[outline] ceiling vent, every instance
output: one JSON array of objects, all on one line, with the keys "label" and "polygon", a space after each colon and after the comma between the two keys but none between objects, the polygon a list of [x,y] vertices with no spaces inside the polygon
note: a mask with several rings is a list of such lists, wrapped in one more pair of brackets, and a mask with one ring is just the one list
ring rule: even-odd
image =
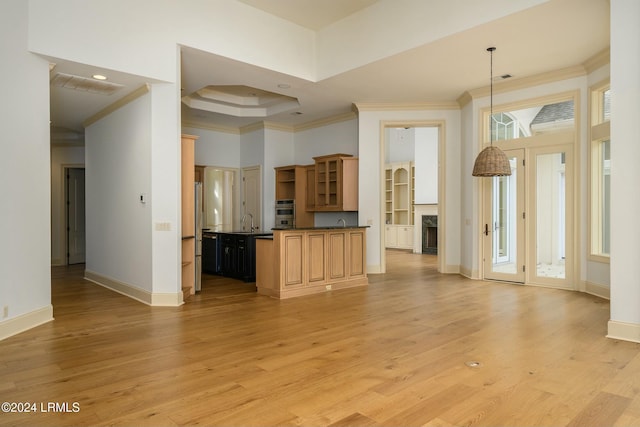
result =
[{"label": "ceiling vent", "polygon": [[51,80],[51,86],[91,93],[106,95],[111,95],[120,89],[125,86],[118,84],[84,77],[61,73],[56,73]]}]

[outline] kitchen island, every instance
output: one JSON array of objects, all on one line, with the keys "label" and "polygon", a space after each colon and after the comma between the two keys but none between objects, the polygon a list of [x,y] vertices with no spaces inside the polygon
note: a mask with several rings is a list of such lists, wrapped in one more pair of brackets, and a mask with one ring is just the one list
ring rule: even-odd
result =
[{"label": "kitchen island", "polygon": [[344,227],[314,227],[279,229],[273,229],[273,236],[256,237],[256,285],[258,293],[282,299],[312,294],[338,289],[368,285],[366,270],[366,227],[354,226]]}]

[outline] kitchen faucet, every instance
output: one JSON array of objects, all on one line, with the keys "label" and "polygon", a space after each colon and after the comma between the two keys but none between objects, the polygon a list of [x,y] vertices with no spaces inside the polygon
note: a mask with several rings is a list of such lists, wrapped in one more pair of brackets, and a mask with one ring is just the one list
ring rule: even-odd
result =
[{"label": "kitchen faucet", "polygon": [[250,231],[253,232],[254,232],[255,229],[253,220],[253,216],[251,213],[247,213],[243,215],[241,222],[242,229],[244,230],[245,226],[245,220],[247,216],[249,216],[251,221],[250,224]]},{"label": "kitchen faucet", "polygon": [[343,229],[345,226],[346,228],[346,223],[345,219],[341,218],[339,218],[337,222],[338,223],[342,222]]}]

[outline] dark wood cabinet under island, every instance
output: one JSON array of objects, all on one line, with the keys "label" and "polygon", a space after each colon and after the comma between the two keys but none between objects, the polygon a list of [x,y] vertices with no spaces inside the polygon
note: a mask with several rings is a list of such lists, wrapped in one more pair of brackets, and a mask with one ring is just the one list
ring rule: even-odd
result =
[{"label": "dark wood cabinet under island", "polygon": [[256,237],[272,235],[268,233],[224,232],[219,232],[203,231],[203,247],[202,251],[203,267],[203,272],[221,275],[249,282],[255,281],[256,275]]}]

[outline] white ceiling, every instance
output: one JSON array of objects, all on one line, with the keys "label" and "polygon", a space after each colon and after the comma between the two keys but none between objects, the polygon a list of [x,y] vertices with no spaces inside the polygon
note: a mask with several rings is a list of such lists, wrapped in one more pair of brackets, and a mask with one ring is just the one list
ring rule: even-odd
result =
[{"label": "white ceiling", "polygon": [[319,30],[377,2],[379,0],[238,0],[241,2],[312,30]]},{"label": "white ceiling", "polygon": [[[242,85],[297,98],[301,104],[297,110],[277,113],[266,118],[235,117],[182,106],[183,121],[205,125],[240,127],[262,120],[289,126],[294,126],[351,111],[353,103],[396,103],[403,104],[453,102],[466,91],[487,86],[489,82],[489,55],[485,49],[492,45],[497,47],[494,57],[494,75],[511,74],[516,79],[579,65],[609,47],[609,0],[551,0],[545,3],[360,67],[317,82],[312,82],[186,47],[182,48],[182,88],[184,96],[209,85]],[[114,102],[114,96],[120,98],[149,80],[104,69],[112,81],[125,85],[124,89],[111,97],[52,88],[51,95],[52,126],[61,132],[52,132],[53,140],[58,135],[67,138],[69,129],[81,132],[84,120]],[[238,0],[244,3],[311,29],[322,28],[376,2],[378,0]],[[78,64],[58,63],[53,71],[81,75],[90,75],[101,71]],[[285,83],[291,88],[278,88]]]}]

